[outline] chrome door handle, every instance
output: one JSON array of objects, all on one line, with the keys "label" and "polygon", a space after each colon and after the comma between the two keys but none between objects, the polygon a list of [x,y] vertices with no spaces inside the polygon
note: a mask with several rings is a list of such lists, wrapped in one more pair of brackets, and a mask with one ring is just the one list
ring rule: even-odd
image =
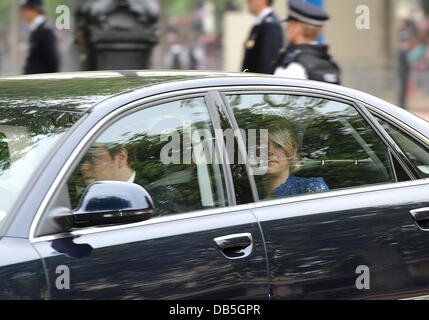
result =
[{"label": "chrome door handle", "polygon": [[425,231],[429,231],[429,208],[421,208],[419,209],[411,210],[410,212],[414,220],[419,227],[420,228]]},{"label": "chrome door handle", "polygon": [[249,233],[243,233],[241,234],[236,234],[215,238],[214,241],[220,250],[226,258],[231,259],[239,259],[244,258],[250,255],[253,249],[253,236]]}]

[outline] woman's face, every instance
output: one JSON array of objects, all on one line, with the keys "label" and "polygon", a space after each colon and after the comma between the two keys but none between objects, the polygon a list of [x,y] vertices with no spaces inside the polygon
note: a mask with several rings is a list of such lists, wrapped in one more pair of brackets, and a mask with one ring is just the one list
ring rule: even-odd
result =
[{"label": "woman's face", "polygon": [[[269,140],[268,167],[267,174],[280,174],[285,172],[289,170],[289,164],[291,156],[287,154],[285,148],[280,145],[272,140]],[[295,154],[296,156],[296,151]]]}]

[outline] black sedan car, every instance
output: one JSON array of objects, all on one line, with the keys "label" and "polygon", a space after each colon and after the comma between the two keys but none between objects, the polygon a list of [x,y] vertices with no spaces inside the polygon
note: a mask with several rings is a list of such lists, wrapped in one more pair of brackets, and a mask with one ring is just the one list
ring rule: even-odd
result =
[{"label": "black sedan car", "polygon": [[0,79],[0,299],[393,299],[421,298],[429,295],[429,128],[428,122],[370,95],[342,87],[315,82],[245,74],[121,71],[24,76]]}]

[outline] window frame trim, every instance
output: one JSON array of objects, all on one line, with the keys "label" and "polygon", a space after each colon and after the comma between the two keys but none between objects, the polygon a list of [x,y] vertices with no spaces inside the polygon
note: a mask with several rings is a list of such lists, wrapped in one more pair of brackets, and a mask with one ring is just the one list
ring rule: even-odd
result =
[{"label": "window frame trim", "polygon": [[[223,178],[226,189],[226,194],[228,201],[228,206],[235,206],[237,203],[235,193],[235,189],[234,184],[233,177],[230,166],[225,162],[226,151],[224,141],[218,141],[215,133],[215,139],[216,151],[219,158],[223,154],[222,162]],[[222,130],[222,128],[220,120],[220,116],[216,108],[216,104],[218,97],[216,91],[212,92],[207,92],[204,98],[211,121],[212,122],[213,130]]]},{"label": "window frame trim", "polygon": [[259,195],[251,166],[246,147],[247,145],[245,140],[244,142],[242,135],[238,132],[240,132],[240,128],[238,125],[236,118],[230,105],[224,93],[219,91],[218,94],[220,98],[229,124],[234,132],[234,136],[237,141],[238,148],[242,158],[245,158],[246,160],[245,166],[248,178],[248,180],[252,194],[253,199],[254,203],[259,201]]}]

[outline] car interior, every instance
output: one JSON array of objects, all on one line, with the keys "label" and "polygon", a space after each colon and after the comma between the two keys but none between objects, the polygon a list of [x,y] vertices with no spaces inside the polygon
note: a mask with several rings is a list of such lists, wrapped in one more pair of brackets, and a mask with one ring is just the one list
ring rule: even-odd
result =
[{"label": "car interior", "polygon": [[392,181],[393,177],[388,163],[372,150],[371,142],[365,140],[353,127],[346,119],[330,119],[324,116],[319,116],[312,121],[306,129],[302,140],[301,161],[302,166],[299,171],[300,177],[323,177],[330,189],[330,190],[383,183],[388,181]]}]

